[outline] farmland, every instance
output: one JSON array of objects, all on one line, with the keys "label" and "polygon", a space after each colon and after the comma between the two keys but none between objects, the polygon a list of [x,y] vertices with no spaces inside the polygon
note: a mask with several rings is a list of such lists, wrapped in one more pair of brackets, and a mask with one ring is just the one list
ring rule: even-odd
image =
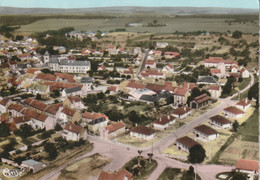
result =
[{"label": "farmland", "polygon": [[[71,14],[70,16],[66,15],[38,16],[26,16],[26,20],[22,23],[18,21],[20,17],[14,16],[3,16],[2,18],[3,20],[7,19],[13,25],[21,25],[21,27],[16,31],[21,32],[37,32],[49,30],[56,30],[67,26],[73,27],[77,30],[88,31],[97,31],[95,30],[108,31],[113,30],[117,28],[125,28],[129,32],[139,32],[162,33],[185,32],[200,31],[221,32],[234,31],[238,29],[243,32],[248,33],[257,33],[258,29],[257,20],[240,23],[236,22],[236,21],[232,15],[219,16],[221,15],[211,16],[204,15],[202,16],[185,16],[163,15],[152,13],[135,14],[128,13],[122,14],[110,14],[108,13],[101,16],[87,15],[75,15]],[[148,27],[147,25],[156,19],[158,24],[165,24],[165,26]],[[125,27],[129,23],[138,23],[143,25],[134,27]],[[251,15],[249,19],[252,19]]]}]

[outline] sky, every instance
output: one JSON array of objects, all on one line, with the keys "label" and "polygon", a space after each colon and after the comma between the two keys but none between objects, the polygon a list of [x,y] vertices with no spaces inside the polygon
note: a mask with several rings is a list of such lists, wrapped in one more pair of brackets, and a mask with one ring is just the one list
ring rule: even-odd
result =
[{"label": "sky", "polygon": [[259,5],[258,0],[0,0],[0,6],[16,7],[29,8],[35,8],[33,7],[42,8],[85,8],[98,7],[121,6],[145,6],[150,7],[165,6],[178,7],[182,6],[197,7],[216,7],[239,8],[243,8],[258,9]]}]

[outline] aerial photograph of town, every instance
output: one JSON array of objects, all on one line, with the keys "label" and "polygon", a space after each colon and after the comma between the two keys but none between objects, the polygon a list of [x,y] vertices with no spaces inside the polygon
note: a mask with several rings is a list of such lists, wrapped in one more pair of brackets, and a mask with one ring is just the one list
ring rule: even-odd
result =
[{"label": "aerial photograph of town", "polygon": [[255,0],[149,0],[132,0],[128,1],[112,0],[0,0],[0,180],[162,180],[259,180],[259,146],[258,142],[259,128],[259,27],[259,2]]}]

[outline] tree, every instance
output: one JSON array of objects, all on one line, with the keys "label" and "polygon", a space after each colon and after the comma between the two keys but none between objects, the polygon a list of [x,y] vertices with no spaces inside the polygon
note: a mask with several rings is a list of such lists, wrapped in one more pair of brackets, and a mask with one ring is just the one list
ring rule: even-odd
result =
[{"label": "tree", "polygon": [[194,163],[202,163],[204,160],[206,156],[205,151],[205,150],[202,146],[198,144],[199,145],[194,145],[191,149],[190,147],[189,154],[188,158],[189,162]]},{"label": "tree", "polygon": [[36,98],[37,100],[41,100],[42,99],[41,95],[37,93]]},{"label": "tree", "polygon": [[136,111],[133,110],[131,111],[127,114],[127,116],[131,122],[132,121],[134,123],[140,123],[141,121],[141,119],[136,112]]},{"label": "tree", "polygon": [[57,89],[56,89],[52,91],[51,96],[51,97],[55,98],[60,96],[60,91]]},{"label": "tree", "polygon": [[246,174],[245,174],[238,172],[234,172],[233,174],[232,172],[232,176],[231,180],[247,180],[248,179]]},{"label": "tree", "polygon": [[0,137],[6,137],[10,135],[10,132],[6,124],[7,123],[1,123],[0,126]]},{"label": "tree", "polygon": [[208,95],[209,96],[211,96],[210,92],[208,90],[204,89],[201,91],[201,94],[205,94],[204,93]]},{"label": "tree", "polygon": [[41,72],[45,74],[54,74],[54,72],[47,68],[43,69],[41,69]]},{"label": "tree", "polygon": [[141,155],[143,151],[142,150],[138,150],[138,155],[139,153],[138,160],[138,166],[140,166],[140,161],[142,156]]},{"label": "tree", "polygon": [[234,31],[232,35],[233,38],[237,39],[242,38],[242,34],[244,34],[240,31]]},{"label": "tree", "polygon": [[188,173],[191,175],[195,174],[194,173],[194,169],[193,166],[190,166],[189,169]]},{"label": "tree", "polygon": [[196,97],[200,95],[201,93],[199,88],[195,87],[191,90],[192,96]]},{"label": "tree", "polygon": [[236,132],[237,132],[239,125],[238,121],[236,119],[232,125],[233,131]]},{"label": "tree", "polygon": [[48,153],[49,157],[49,158],[53,160],[54,159],[58,156],[58,153],[56,147],[54,143],[49,143],[49,142],[44,145],[44,150]]},{"label": "tree", "polygon": [[149,158],[149,162],[150,164],[153,156],[153,153],[147,153],[147,154]]},{"label": "tree", "polygon": [[34,132],[32,127],[29,125],[25,123],[26,124],[21,125],[18,131],[17,129],[14,133],[19,136],[23,138],[26,138],[33,135]]},{"label": "tree", "polygon": [[256,83],[250,88],[248,92],[248,96],[247,96],[250,101],[252,98],[256,99],[256,105],[258,108],[259,100],[259,83],[258,82]]},{"label": "tree", "polygon": [[103,92],[99,92],[101,93],[97,93],[97,98],[100,100],[104,99],[106,96]]},{"label": "tree", "polygon": [[22,35],[17,35],[16,38],[16,40],[20,41],[24,39],[24,36]]}]

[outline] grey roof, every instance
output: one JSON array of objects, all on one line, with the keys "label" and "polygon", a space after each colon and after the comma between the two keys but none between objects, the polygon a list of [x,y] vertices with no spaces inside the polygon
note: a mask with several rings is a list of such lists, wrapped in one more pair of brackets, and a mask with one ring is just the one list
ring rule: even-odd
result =
[{"label": "grey roof", "polygon": [[51,56],[49,60],[49,63],[58,63],[58,60],[56,56]]},{"label": "grey roof", "polygon": [[217,81],[214,77],[210,76],[199,76],[198,78],[198,82],[202,83],[206,83],[213,84],[211,83],[217,84]]},{"label": "grey roof", "polygon": [[93,125],[98,124],[107,120],[103,117],[96,119],[91,121],[90,123],[89,121],[89,125]]},{"label": "grey roof", "polygon": [[22,69],[26,69],[27,68],[27,64],[18,64],[18,67]]},{"label": "grey roof", "polygon": [[82,77],[81,79],[81,83],[92,83],[93,79],[92,77]]},{"label": "grey roof", "polygon": [[81,91],[81,87],[79,86],[75,87],[65,89],[66,94],[69,94],[74,92]]},{"label": "grey roof", "polygon": [[153,102],[158,102],[159,100],[160,99],[156,96],[152,95],[144,95],[146,94],[142,95],[139,99],[144,101]]},{"label": "grey roof", "polygon": [[49,56],[50,55],[48,51],[46,51],[44,55],[45,56]]},{"label": "grey roof", "polygon": [[171,97],[173,97],[173,94],[166,90],[164,91],[160,91],[162,92],[158,93],[157,97],[158,95],[158,98],[162,99],[160,98],[166,98],[164,99]]},{"label": "grey roof", "polygon": [[59,64],[61,65],[65,65],[66,67],[66,65],[71,66],[89,66],[90,64],[90,62],[88,61],[77,61],[75,60],[71,61],[67,61],[61,60]]},{"label": "grey roof", "polygon": [[43,163],[41,162],[36,161],[32,159],[27,159],[29,160],[22,161],[22,164],[24,164],[28,166],[32,167],[36,165],[43,165]]}]

